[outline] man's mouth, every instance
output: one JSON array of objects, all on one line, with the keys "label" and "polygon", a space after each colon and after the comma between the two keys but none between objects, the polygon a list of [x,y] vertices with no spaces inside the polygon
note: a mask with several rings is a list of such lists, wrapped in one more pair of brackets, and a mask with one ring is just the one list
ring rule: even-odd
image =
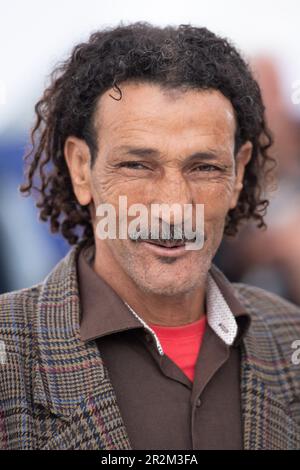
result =
[{"label": "man's mouth", "polygon": [[194,240],[178,239],[153,239],[149,238],[149,239],[138,238],[135,242],[149,250],[155,255],[162,257],[176,257],[174,258],[185,256],[190,252],[186,249],[186,245],[187,241],[191,242]]},{"label": "man's mouth", "polygon": [[166,248],[173,248],[184,247],[185,245],[185,241],[183,240],[165,240],[157,239],[159,240],[151,239],[143,239],[145,240],[140,240],[148,243],[160,246]]}]

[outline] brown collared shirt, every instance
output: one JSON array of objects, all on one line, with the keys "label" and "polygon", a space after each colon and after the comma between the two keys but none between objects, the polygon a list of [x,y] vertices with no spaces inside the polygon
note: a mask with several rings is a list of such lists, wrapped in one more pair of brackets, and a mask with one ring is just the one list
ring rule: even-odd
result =
[{"label": "brown collared shirt", "polygon": [[[162,350],[159,340],[137,313],[131,310],[116,293],[92,268],[94,249],[90,248],[81,250],[78,260],[78,270],[81,305],[81,321],[80,328],[81,338],[85,341],[96,341],[114,387],[118,403],[132,448],[148,450],[153,449],[162,450],[243,449],[242,419],[240,401],[240,346],[242,338],[248,328],[250,318],[244,308],[233,295],[228,281],[212,266],[209,274],[211,281],[215,286],[208,291],[206,301],[207,314],[210,313],[195,368],[195,379],[193,384],[184,373]],[[222,316],[228,314],[230,322],[225,325]],[[232,329],[237,328],[232,342]]]}]

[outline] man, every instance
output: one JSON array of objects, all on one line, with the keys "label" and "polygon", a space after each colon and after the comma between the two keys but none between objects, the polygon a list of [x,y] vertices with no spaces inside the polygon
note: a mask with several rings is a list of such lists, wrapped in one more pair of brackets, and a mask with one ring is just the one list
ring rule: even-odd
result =
[{"label": "man", "polygon": [[[258,86],[245,62],[231,44],[206,29],[186,26],[159,28],[142,22],[95,32],[87,42],[77,45],[71,55],[53,74],[51,83],[36,106],[37,121],[32,133],[33,147],[28,157],[28,181],[20,188],[24,192],[39,189],[40,218],[49,221],[53,232],[59,232],[74,246],[43,282],[30,288],[1,296],[1,339],[6,348],[1,367],[1,447],[9,449],[294,449],[300,447],[299,408],[299,366],[293,358],[295,343],[300,337],[300,312],[298,307],[261,289],[239,284],[232,285],[212,262],[224,233],[235,233],[240,222],[253,217],[261,227],[267,201],[260,199],[264,181],[271,160],[267,152],[272,142],[264,118],[264,108]],[[161,231],[156,239],[145,223],[140,223],[141,232],[128,230],[127,236],[103,236],[100,225],[103,205],[113,207],[121,228],[121,197],[126,197],[128,208],[140,203],[150,214],[154,205],[176,206],[168,222],[162,209],[156,216]],[[199,249],[188,249],[194,241],[184,232],[179,238],[176,210],[192,206],[190,218],[195,229],[197,207],[204,207],[203,243]],[[133,222],[133,213],[128,209],[125,222]],[[169,238],[164,231],[166,225],[170,230]]]}]

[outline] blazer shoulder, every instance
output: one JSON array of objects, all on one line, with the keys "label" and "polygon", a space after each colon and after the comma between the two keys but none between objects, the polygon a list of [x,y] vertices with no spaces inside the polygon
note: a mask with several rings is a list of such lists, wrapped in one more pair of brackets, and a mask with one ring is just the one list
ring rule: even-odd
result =
[{"label": "blazer shoulder", "polygon": [[[295,316],[296,319],[300,312],[300,306],[299,306],[284,298],[272,292],[266,290],[262,288],[243,283],[232,283],[232,285],[235,289],[241,299],[247,301],[248,304],[254,302],[254,306],[256,307],[262,308],[268,312],[268,308],[269,310],[274,311],[279,315],[281,314]],[[299,320],[300,323],[300,317]]]},{"label": "blazer shoulder", "polygon": [[296,337],[300,340],[300,307],[276,294],[261,288],[241,283],[234,283],[232,284],[239,299],[250,313],[252,320],[257,323],[263,323],[270,329],[280,337],[280,336],[288,338]]},{"label": "blazer shoulder", "polygon": [[6,293],[0,295],[0,339],[8,340],[13,339],[16,341],[16,337],[27,335],[29,334],[32,327],[33,322],[32,320],[35,313],[38,302],[38,298],[42,284],[38,284],[27,288],[13,291]]}]

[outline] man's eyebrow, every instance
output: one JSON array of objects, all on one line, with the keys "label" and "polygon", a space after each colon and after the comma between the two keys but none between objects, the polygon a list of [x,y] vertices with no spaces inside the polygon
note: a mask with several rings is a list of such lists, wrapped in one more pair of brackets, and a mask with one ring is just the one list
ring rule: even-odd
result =
[{"label": "man's eyebrow", "polygon": [[124,145],[126,146],[120,146],[115,149],[117,152],[121,152],[130,155],[145,157],[149,156],[150,157],[155,157],[159,156],[160,152],[157,150],[152,148],[144,147],[135,147]]},{"label": "man's eyebrow", "polygon": [[[157,149],[146,147],[133,147],[125,145],[126,146],[120,146],[115,149],[115,151],[124,153],[127,155],[133,155],[141,157],[159,157],[160,153]],[[208,161],[218,158],[218,156],[221,154],[215,150],[210,150],[206,151],[201,151],[195,152],[187,157],[187,161],[192,161],[200,158],[200,159]]]}]

